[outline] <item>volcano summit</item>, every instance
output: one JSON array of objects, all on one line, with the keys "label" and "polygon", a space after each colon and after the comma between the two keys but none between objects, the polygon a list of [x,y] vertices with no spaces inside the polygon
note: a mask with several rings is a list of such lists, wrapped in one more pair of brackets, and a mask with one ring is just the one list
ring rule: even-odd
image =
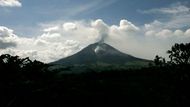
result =
[{"label": "volcano summit", "polygon": [[71,56],[64,58],[61,59],[52,63],[52,64],[75,65],[81,65],[86,64],[84,65],[93,64],[109,64],[107,65],[118,64],[123,65],[131,63],[135,64],[140,63],[145,63],[150,62],[150,61],[143,59],[134,57],[134,56],[123,53],[111,46],[105,43],[96,43],[92,44],[83,49],[79,52]]}]

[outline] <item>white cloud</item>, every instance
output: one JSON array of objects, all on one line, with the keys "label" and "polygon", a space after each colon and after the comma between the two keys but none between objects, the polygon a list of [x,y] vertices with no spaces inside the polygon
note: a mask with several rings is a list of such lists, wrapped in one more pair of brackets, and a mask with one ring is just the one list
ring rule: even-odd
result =
[{"label": "white cloud", "polygon": [[[187,41],[189,37],[189,33],[188,32],[190,27],[189,22],[190,24],[190,8],[187,6],[179,2],[177,3],[172,4],[168,7],[159,8],[155,8],[148,10],[142,11],[143,13],[150,14],[161,14],[159,19],[155,19],[153,22],[144,25],[144,31],[146,36],[151,37],[156,37],[162,39],[170,39],[174,37],[179,39],[180,38],[187,38]],[[159,21],[160,20],[162,21]]]},{"label": "white cloud", "polygon": [[159,31],[157,30],[158,31],[154,30],[148,30],[145,32],[145,36],[150,37],[154,37],[162,39],[173,38],[179,38],[177,39],[184,38],[189,38],[190,34],[190,29],[188,29],[185,31],[180,30],[178,29],[173,31],[168,29],[163,29]]},{"label": "white cloud", "polygon": [[176,36],[180,36],[184,35],[184,32],[183,31],[178,29],[179,30],[175,30],[174,35]]},{"label": "white cloud", "polygon": [[76,30],[77,26],[76,28],[76,24],[72,23],[67,23],[63,24],[64,31],[65,30],[67,31],[72,30]]},{"label": "white cloud", "polygon": [[18,0],[0,0],[0,6],[5,7],[21,7],[22,5],[20,1]]},{"label": "white cloud", "polygon": [[190,29],[188,29],[185,33],[186,36],[190,37]]},{"label": "white cloud", "polygon": [[119,29],[123,30],[132,31],[138,31],[139,29],[139,28],[127,20],[124,20],[124,19],[120,21],[120,25]]},{"label": "white cloud", "polygon": [[59,28],[58,26],[53,26],[55,27],[50,27],[43,30],[45,32],[56,32],[60,29]]},{"label": "white cloud", "polygon": [[172,6],[161,8],[155,8],[147,10],[141,11],[139,12],[146,14],[177,14],[186,13],[190,12],[190,8],[184,5],[179,2],[177,3],[170,5]]},{"label": "white cloud", "polygon": [[[40,60],[46,62],[50,62],[58,59],[62,57],[65,57],[74,53],[75,51],[80,50],[80,48],[79,43],[73,40],[67,40],[61,41],[63,40],[57,41],[49,41],[53,38],[59,38],[59,36],[55,36],[56,34],[49,34],[45,35],[47,31],[43,32],[45,33],[40,36],[35,38],[29,38],[16,36],[12,30],[8,28],[1,26],[0,29],[0,54],[7,53],[14,55],[18,55],[22,57],[27,57],[28,55],[31,59],[35,59]],[[59,34],[57,32],[57,35],[61,35]]]},{"label": "white cloud", "polygon": [[[150,27],[149,26],[156,29],[173,29],[184,28],[188,28],[190,27],[189,22],[190,24],[190,8],[186,5],[179,2],[177,3],[172,4],[168,7],[158,8],[149,9],[149,10],[140,11],[141,13],[148,14],[152,14],[154,15],[157,14],[155,15],[160,17],[154,21],[146,26]],[[159,21],[160,20],[162,21]]]},{"label": "white cloud", "polygon": [[0,26],[0,37],[11,37],[15,34],[13,34],[13,30],[6,28],[8,27]]},{"label": "white cloud", "polygon": [[166,38],[173,36],[173,32],[172,31],[167,29],[163,29],[163,30],[157,33],[156,35],[157,37]]},{"label": "white cloud", "polygon": [[10,47],[15,47],[17,45],[15,41],[17,38],[17,36],[13,34],[13,30],[9,29],[6,27],[0,26],[0,49],[4,49]]},{"label": "white cloud", "polygon": [[161,22],[157,20],[155,20],[151,23],[147,24],[144,25],[146,26],[144,26],[146,30],[160,30],[164,28],[164,24]]},{"label": "white cloud", "polygon": [[[156,21],[151,24],[147,24],[144,26],[136,26],[131,22],[127,20],[121,20],[118,25],[110,25],[106,24],[103,20],[99,19],[92,21],[74,21],[58,23],[54,24],[52,22],[50,27],[46,27],[43,29],[43,33],[39,36],[31,38],[27,37],[22,37],[15,35],[13,30],[2,26],[0,28],[0,54],[7,53],[14,55],[18,55],[22,57],[26,57],[28,56],[32,59],[36,59],[45,62],[51,62],[59,59],[73,54],[79,51],[83,48],[90,44],[100,41],[105,42],[115,47],[123,52],[142,58],[153,59],[156,54],[164,56],[167,49],[169,49],[174,43],[179,42],[189,42],[190,38],[190,29],[184,30],[178,29],[174,30],[170,29],[165,29],[160,26],[163,23]],[[16,47],[14,47],[9,43],[14,43]]]}]

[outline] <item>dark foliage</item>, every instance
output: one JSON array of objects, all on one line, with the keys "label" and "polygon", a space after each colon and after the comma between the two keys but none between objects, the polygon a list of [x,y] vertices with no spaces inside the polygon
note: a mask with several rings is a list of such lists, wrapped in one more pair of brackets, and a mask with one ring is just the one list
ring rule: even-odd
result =
[{"label": "dark foliage", "polygon": [[169,54],[170,62],[173,64],[190,64],[190,43],[182,44],[184,43],[178,44],[177,43],[173,46],[172,46],[171,50],[168,50],[167,53]]},{"label": "dark foliage", "polygon": [[156,55],[155,59],[154,60],[155,65],[158,66],[165,66],[166,64],[166,62],[165,58],[159,57],[161,56]]},{"label": "dark foliage", "polygon": [[28,94],[33,91],[41,89],[44,85],[48,85],[47,83],[50,81],[53,75],[52,74],[54,73],[52,73],[47,70],[48,66],[48,65],[38,61],[32,61],[28,58],[20,58],[17,56],[13,56],[6,54],[0,56],[0,107],[5,107],[12,106],[12,104],[16,102],[16,100]]},{"label": "dark foliage", "polygon": [[[89,107],[104,106],[126,106],[131,105],[134,107],[138,107],[142,106],[149,107],[181,107],[189,105],[190,94],[189,93],[190,73],[189,71],[190,67],[189,63],[181,64],[169,64],[165,62],[163,58],[157,56],[155,60],[159,66],[152,66],[147,68],[135,69],[114,69],[110,68],[109,70],[101,69],[101,71],[96,72],[96,69],[88,67],[87,72],[76,74],[63,74],[59,71],[53,72],[48,70],[49,65],[43,63],[38,61],[32,61],[28,58],[19,58],[18,56],[2,55],[0,57],[0,107],[57,107],[62,107],[67,106],[71,107],[76,106],[85,106]],[[61,69],[64,70],[70,70],[68,69]]]},{"label": "dark foliage", "polygon": [[176,43],[173,47],[172,45],[172,48],[166,52],[169,54],[169,59],[171,60],[166,63],[165,58],[163,58],[157,55],[154,60],[155,64],[155,65],[159,66],[172,65],[183,65],[190,64],[190,43],[185,43],[187,44],[182,43],[180,44]]}]

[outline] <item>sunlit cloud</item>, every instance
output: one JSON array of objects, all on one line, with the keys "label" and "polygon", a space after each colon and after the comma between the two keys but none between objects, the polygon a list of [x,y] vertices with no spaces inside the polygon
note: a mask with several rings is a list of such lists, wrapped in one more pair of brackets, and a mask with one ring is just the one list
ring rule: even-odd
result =
[{"label": "sunlit cloud", "polygon": [[21,7],[22,5],[20,1],[18,0],[0,0],[0,7]]}]

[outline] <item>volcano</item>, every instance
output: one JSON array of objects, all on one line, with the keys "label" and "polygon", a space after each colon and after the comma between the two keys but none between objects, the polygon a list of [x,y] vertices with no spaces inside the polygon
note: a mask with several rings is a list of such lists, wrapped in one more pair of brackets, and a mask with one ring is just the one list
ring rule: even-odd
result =
[{"label": "volcano", "polygon": [[109,65],[116,64],[129,64],[133,63],[134,64],[145,63],[150,62],[150,61],[143,59],[135,57],[134,56],[123,53],[111,46],[105,43],[95,43],[93,44],[92,44],[83,49],[79,52],[71,56],[64,58],[61,59],[52,63],[53,64],[73,65],[77,65],[100,64],[111,64]]}]

